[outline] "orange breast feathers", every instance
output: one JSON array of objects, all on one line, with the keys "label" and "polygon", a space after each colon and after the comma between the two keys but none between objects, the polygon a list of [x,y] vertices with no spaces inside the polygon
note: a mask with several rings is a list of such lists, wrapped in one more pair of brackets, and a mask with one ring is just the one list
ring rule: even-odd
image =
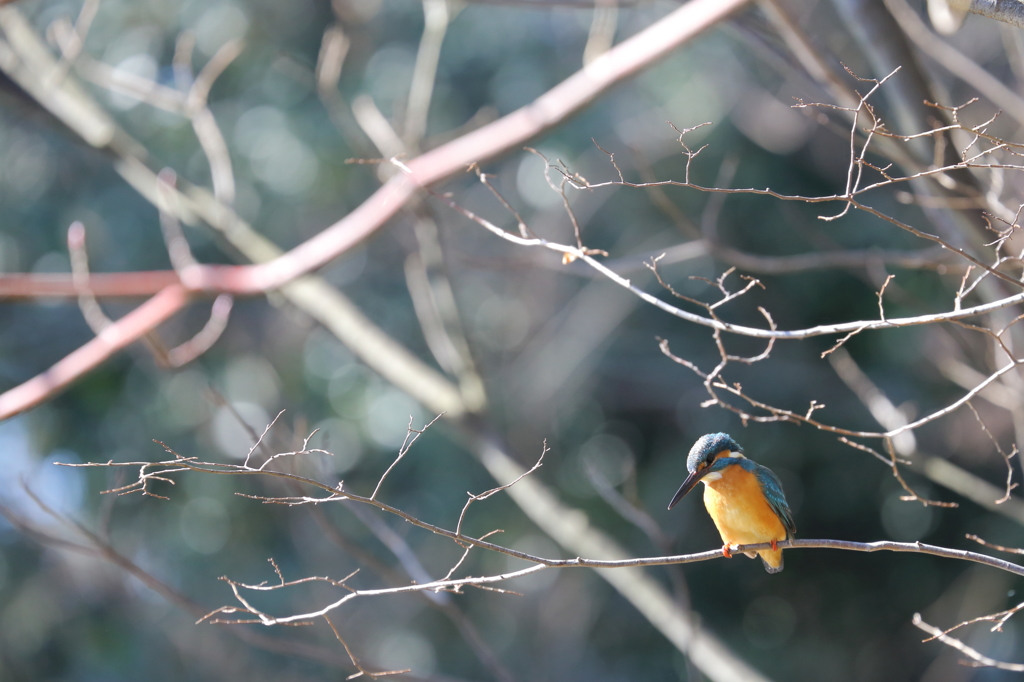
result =
[{"label": "orange breast feathers", "polygon": [[[707,509],[721,535],[723,542],[729,545],[754,544],[775,541],[784,541],[787,537],[785,526],[769,505],[754,474],[737,465],[733,465],[722,470],[719,478],[712,474],[701,480],[705,483],[704,500]],[[764,550],[757,553],[768,563],[776,567],[781,561],[781,551]]]}]

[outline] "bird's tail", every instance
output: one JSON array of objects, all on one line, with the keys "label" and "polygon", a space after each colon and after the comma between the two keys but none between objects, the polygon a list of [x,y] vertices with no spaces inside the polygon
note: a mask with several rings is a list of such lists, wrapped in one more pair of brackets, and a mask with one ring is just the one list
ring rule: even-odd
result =
[{"label": "bird's tail", "polygon": [[768,549],[757,552],[763,563],[765,570],[770,574],[775,574],[781,572],[784,567],[783,557],[781,549],[773,550]]}]

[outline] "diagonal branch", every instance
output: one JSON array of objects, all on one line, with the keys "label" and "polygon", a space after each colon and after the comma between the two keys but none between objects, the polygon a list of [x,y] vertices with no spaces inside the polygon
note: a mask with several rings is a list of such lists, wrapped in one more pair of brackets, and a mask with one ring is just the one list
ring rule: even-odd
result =
[{"label": "diagonal branch", "polygon": [[935,639],[962,652],[974,662],[965,662],[965,664],[974,667],[991,667],[1018,672],[1024,672],[1024,664],[1009,663],[996,660],[984,655],[955,638],[922,620],[920,614],[915,613],[912,621],[915,626],[929,634]]},{"label": "diagonal branch", "polygon": [[[281,254],[271,247],[268,262],[249,266],[191,266],[181,270],[181,284],[173,287],[177,310],[183,307],[189,292],[266,293],[324,265],[377,231],[421,189],[459,172],[472,162],[494,157],[563,122],[607,89],[628,78],[747,4],[747,0],[693,0],[609,51],[525,107],[407,162],[408,173],[398,173],[347,216],[291,251]],[[93,146],[112,149],[122,160],[118,168],[130,182],[149,172],[136,155],[137,147],[70,77],[53,88],[42,87],[42,77],[53,70],[56,62],[22,14],[14,7],[0,7],[0,26],[5,36],[0,41],[0,69]],[[47,373],[0,396],[0,420],[34,406],[60,390],[131,341],[118,344],[91,343],[60,361]],[[114,323],[110,336],[135,340],[174,313],[166,310],[162,316],[138,314],[131,321],[151,320],[150,329],[121,329]],[[292,298],[306,301],[317,295],[315,282],[295,283]],[[465,411],[452,406],[456,399],[436,401],[430,408],[437,412],[449,410],[453,417]],[[217,203],[212,224],[220,223],[226,207]],[[172,295],[157,296],[162,303]],[[148,313],[156,304],[145,307]]]},{"label": "diagonal branch", "polygon": [[111,356],[141,338],[184,308],[190,302],[190,295],[181,285],[172,284],[134,310],[107,327],[97,336],[56,363],[46,371],[12,389],[0,394],[0,421],[36,406],[66,388],[77,379],[94,369]]}]

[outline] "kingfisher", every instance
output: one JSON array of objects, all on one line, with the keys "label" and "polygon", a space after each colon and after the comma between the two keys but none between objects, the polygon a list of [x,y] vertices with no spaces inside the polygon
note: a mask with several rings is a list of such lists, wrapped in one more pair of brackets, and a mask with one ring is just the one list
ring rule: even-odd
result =
[{"label": "kingfisher", "polygon": [[751,558],[759,555],[767,572],[773,574],[783,571],[782,550],[777,548],[777,543],[794,537],[796,529],[780,480],[771,470],[746,458],[740,445],[726,433],[712,433],[700,437],[692,447],[687,458],[688,475],[670,502],[668,509],[672,509],[699,481],[705,483],[704,496],[705,505],[720,534],[724,544],[722,551],[725,557],[732,557],[731,546],[771,542],[771,548],[745,554]]}]

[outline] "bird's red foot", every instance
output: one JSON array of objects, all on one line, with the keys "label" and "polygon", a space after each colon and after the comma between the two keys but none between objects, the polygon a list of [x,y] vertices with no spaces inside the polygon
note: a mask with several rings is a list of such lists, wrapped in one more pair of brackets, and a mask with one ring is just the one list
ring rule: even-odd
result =
[{"label": "bird's red foot", "polygon": [[772,539],[770,543],[772,551],[776,551],[778,549],[777,546],[777,541],[776,539]]},{"label": "bird's red foot", "polygon": [[732,553],[729,545],[725,544],[722,548],[722,552],[724,557],[728,558],[732,558]]}]

